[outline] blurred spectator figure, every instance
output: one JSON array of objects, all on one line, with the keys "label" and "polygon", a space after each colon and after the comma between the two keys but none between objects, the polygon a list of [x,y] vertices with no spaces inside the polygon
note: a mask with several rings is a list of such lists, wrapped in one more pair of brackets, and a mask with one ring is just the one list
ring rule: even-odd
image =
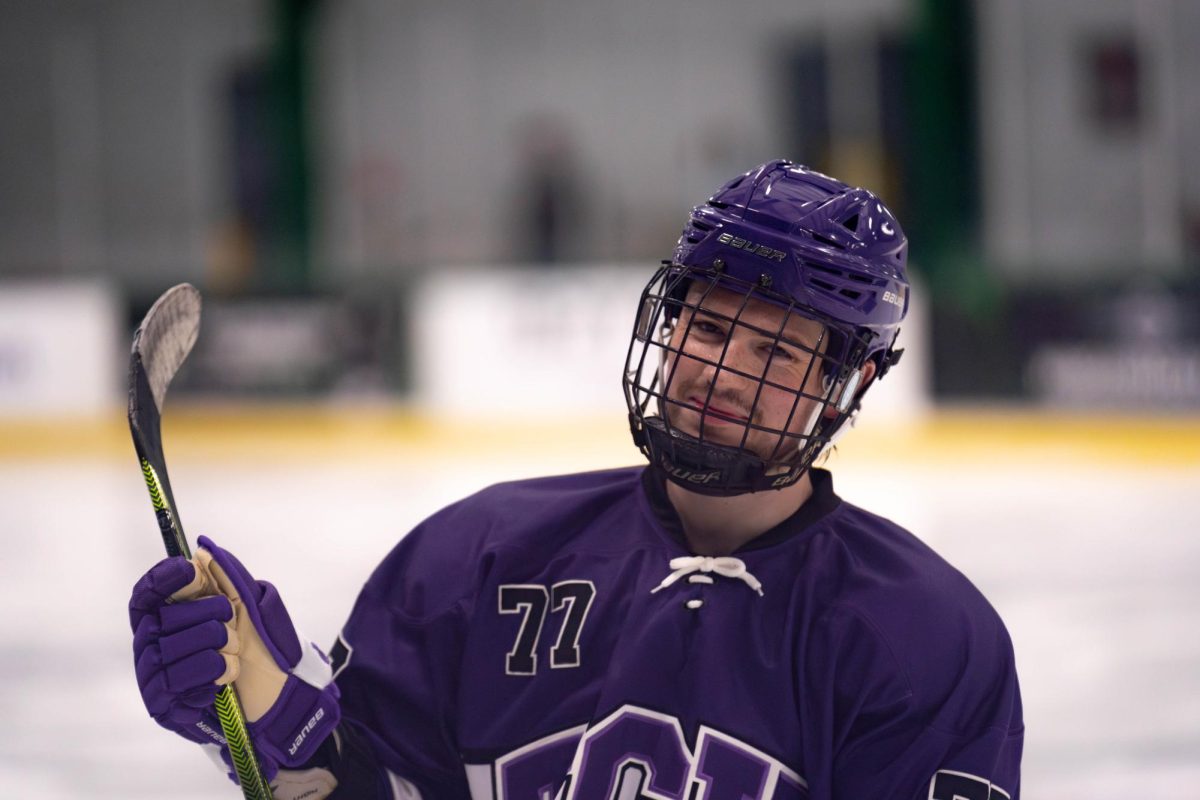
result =
[{"label": "blurred spectator figure", "polygon": [[521,261],[549,265],[579,259],[585,254],[576,233],[580,227],[570,225],[583,217],[582,176],[572,137],[564,120],[556,114],[544,112],[526,117],[518,126],[518,166],[514,232],[517,258]]},{"label": "blurred spectator figure", "polygon": [[258,254],[256,232],[252,224],[243,217],[235,216],[215,226],[207,248],[205,282],[208,289],[227,296],[233,296],[244,293],[253,288],[258,264]]}]

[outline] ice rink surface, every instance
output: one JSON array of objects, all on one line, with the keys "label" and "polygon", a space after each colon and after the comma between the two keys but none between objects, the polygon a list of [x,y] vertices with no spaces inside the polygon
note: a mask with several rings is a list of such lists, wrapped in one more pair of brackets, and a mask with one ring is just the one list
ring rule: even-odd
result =
[{"label": "ice rink surface", "polygon": [[[1060,425],[965,417],[922,433],[854,432],[830,462],[839,495],[911,528],[971,578],[1001,612],[1013,636],[1022,683],[1027,729],[1022,797],[1034,799],[1200,798],[1200,423],[1132,428],[1110,441],[1102,421],[1065,434]],[[0,451],[0,528],[3,538],[0,710],[0,794],[15,798],[201,798],[238,796],[202,753],[157,727],[145,714],[134,684],[126,606],[130,585],[163,554],[131,450],[121,428],[108,425],[72,435],[52,426],[8,432]],[[619,420],[566,424],[543,431],[483,424],[457,429],[345,414],[332,417],[184,413],[167,427],[166,445],[177,501],[190,538],[204,532],[234,551],[257,575],[276,582],[295,619],[316,642],[331,643],[369,570],[411,526],[446,503],[496,480],[637,463]]]}]

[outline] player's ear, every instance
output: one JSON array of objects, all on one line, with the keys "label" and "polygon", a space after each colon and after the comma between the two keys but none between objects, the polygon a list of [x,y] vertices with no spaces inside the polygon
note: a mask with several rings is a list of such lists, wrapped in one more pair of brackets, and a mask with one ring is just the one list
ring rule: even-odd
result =
[{"label": "player's ear", "polygon": [[863,366],[862,370],[862,378],[857,391],[860,396],[868,387],[876,374],[877,369],[876,362],[872,360],[868,360]]}]

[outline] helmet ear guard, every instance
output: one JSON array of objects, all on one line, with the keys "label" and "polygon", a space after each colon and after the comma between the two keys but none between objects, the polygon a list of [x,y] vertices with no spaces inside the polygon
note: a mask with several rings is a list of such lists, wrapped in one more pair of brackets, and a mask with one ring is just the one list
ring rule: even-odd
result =
[{"label": "helmet ear guard", "polygon": [[863,369],[854,369],[846,378],[836,382],[832,374],[825,374],[822,379],[823,390],[825,395],[837,410],[843,414],[848,413],[856,400],[863,377]]}]

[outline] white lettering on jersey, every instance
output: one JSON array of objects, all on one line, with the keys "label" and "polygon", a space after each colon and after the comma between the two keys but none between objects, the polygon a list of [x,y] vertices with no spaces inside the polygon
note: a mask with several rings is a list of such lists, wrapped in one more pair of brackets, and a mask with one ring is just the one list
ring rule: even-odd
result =
[{"label": "white lettering on jersey", "polygon": [[[700,796],[740,796],[753,800],[798,800],[807,797],[807,784],[798,774],[774,758],[720,731],[701,725],[694,748],[689,748],[678,720],[674,717],[627,704],[593,726],[580,726],[562,731],[524,745],[490,764],[466,765],[471,796],[476,800],[573,800],[580,797],[649,797],[686,800],[695,788],[705,789]],[[638,742],[648,742],[648,753],[640,752]]]}]

